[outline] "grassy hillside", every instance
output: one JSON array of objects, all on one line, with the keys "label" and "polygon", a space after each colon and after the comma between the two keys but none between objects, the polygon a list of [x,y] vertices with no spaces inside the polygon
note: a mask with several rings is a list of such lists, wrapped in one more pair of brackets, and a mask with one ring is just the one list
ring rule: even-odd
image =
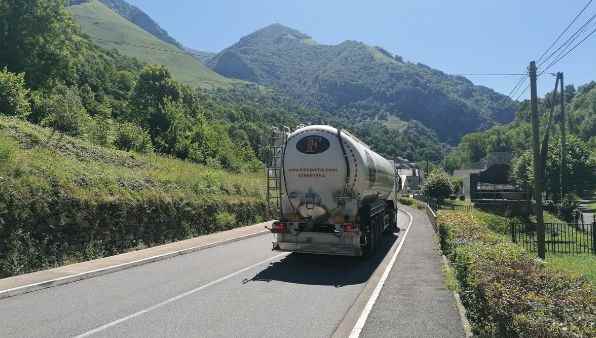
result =
[{"label": "grassy hillside", "polygon": [[517,104],[510,99],[487,88],[475,85],[463,77],[451,76],[424,65],[407,62],[381,48],[354,41],[346,41],[337,45],[320,45],[301,32],[276,24],[265,28],[243,38],[239,42],[223,51],[208,61],[210,67],[224,76],[276,87],[306,105],[356,121],[386,119],[392,116],[408,121],[417,120],[436,132],[441,141],[456,143],[465,133],[486,129],[498,123],[506,123],[513,120]]},{"label": "grassy hillside", "polygon": [[110,255],[139,247],[144,247],[260,221],[264,208],[262,189],[263,185],[261,174],[235,174],[157,155],[143,155],[99,147],[14,118],[0,117],[0,278],[75,261]]},{"label": "grassy hillside", "polygon": [[229,85],[234,81],[225,78],[212,71],[192,56],[172,44],[165,43],[119,15],[97,0],[68,7],[70,11],[81,26],[83,32],[89,35],[93,41],[102,47],[109,49],[115,48],[121,53],[128,56],[137,58],[145,63],[165,65],[178,81],[192,86],[211,87],[217,87]]}]

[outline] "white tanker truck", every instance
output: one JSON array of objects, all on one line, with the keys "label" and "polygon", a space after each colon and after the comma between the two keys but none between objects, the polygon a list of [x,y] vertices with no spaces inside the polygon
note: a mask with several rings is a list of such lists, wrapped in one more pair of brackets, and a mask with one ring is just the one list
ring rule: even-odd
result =
[{"label": "white tanker truck", "polygon": [[298,129],[287,136],[287,140],[281,149],[277,165],[281,173],[280,208],[280,220],[273,223],[271,230],[275,235],[274,250],[307,253],[356,256],[367,256],[379,246],[383,233],[396,230],[397,224],[396,192],[399,186],[394,162],[386,159],[371,150],[368,146],[346,131],[323,125],[315,125]]}]

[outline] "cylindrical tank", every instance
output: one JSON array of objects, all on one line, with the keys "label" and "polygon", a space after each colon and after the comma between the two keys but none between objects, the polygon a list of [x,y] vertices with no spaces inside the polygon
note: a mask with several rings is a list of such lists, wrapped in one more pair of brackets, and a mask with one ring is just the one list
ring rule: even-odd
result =
[{"label": "cylindrical tank", "polygon": [[323,125],[315,125],[299,129],[289,135],[281,158],[282,176],[282,215],[287,219],[309,219],[315,223],[340,224],[354,221],[361,207],[379,200],[387,200],[393,198],[396,186],[395,164],[372,151],[368,146],[346,131]]}]

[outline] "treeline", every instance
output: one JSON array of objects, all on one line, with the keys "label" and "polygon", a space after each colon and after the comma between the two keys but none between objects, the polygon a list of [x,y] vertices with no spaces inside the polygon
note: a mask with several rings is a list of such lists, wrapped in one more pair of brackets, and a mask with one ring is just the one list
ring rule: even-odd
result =
[{"label": "treeline", "polygon": [[[444,164],[447,170],[452,171],[456,169],[474,166],[488,155],[495,152],[504,152],[511,153],[514,157],[512,164],[511,178],[522,189],[529,190],[533,181],[533,157],[531,152],[532,136],[529,102],[525,102],[516,116],[515,121],[510,124],[492,128],[484,132],[474,133],[464,136],[459,146],[446,157]],[[567,165],[566,172],[568,192],[579,194],[585,193],[596,187],[596,178],[593,173],[596,168],[596,82],[592,82],[576,89],[572,86],[567,86],[566,90],[567,132]],[[556,201],[560,193],[559,175],[560,171],[560,115],[558,105],[558,100],[553,100],[553,93],[548,93],[539,103],[539,110],[541,122],[541,135],[544,136],[548,122],[548,113],[554,108],[555,118],[551,131],[545,171],[546,187],[545,192]]]}]

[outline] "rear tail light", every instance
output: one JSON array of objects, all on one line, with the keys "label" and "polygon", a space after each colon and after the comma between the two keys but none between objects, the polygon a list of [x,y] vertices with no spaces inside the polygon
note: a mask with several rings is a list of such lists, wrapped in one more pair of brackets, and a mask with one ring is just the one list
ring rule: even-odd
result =
[{"label": "rear tail light", "polygon": [[342,227],[343,231],[346,232],[353,232],[357,231],[357,227],[354,226],[354,224],[349,223],[347,224],[343,224]]},{"label": "rear tail light", "polygon": [[275,223],[273,223],[271,230],[274,233],[283,233],[287,232],[287,226],[285,223],[281,223],[277,222]]}]

